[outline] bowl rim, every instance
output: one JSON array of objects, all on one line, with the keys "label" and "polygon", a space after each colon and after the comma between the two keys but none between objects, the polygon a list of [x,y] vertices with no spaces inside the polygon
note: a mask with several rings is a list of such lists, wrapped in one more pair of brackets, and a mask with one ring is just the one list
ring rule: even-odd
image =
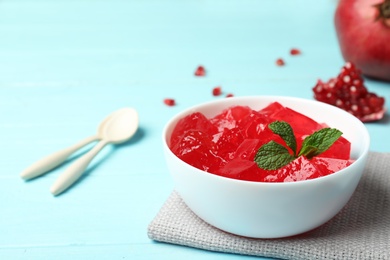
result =
[{"label": "bowl rim", "polygon": [[[189,107],[177,113],[170,118],[163,128],[162,134],[163,148],[181,164],[191,168],[201,175],[207,175],[208,178],[215,178],[225,182],[242,183],[246,185],[265,186],[289,186],[304,185],[308,183],[319,182],[331,178],[335,178],[348,170],[352,166],[366,159],[369,151],[370,143],[370,136],[367,128],[360,120],[348,112],[337,107],[326,103],[315,100],[297,97],[270,95],[257,95],[255,96],[247,96],[233,97],[209,101],[197,104]],[[362,147],[359,155],[352,164],[338,171],[328,175],[319,177],[312,179],[290,182],[260,182],[236,179],[218,175],[199,169],[183,161],[173,153],[169,147],[167,134],[168,130],[172,125],[185,116],[191,113],[199,111],[199,108],[206,106],[216,105],[226,103],[234,103],[234,101],[244,101],[248,99],[265,99],[270,100],[275,99],[273,100],[280,103],[283,105],[283,100],[298,102],[304,102],[309,103],[332,110],[338,113],[341,113],[348,117],[359,125],[362,132]],[[233,104],[227,106],[227,108],[235,105]],[[217,114],[221,112],[220,110]]]}]

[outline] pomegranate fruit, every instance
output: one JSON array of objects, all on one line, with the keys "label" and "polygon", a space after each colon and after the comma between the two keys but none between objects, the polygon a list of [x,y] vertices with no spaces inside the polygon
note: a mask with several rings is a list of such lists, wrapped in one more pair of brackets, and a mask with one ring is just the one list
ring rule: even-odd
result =
[{"label": "pomegranate fruit", "polygon": [[361,70],[364,75],[382,80],[390,81],[390,0],[339,0],[335,13],[335,27],[342,55],[345,60],[353,63]]},{"label": "pomegranate fruit", "polygon": [[384,105],[386,100],[382,97],[378,96],[374,93],[368,91],[364,84],[364,80],[361,75],[361,73],[352,63],[347,62],[341,70],[340,74],[335,78],[332,78],[326,82],[319,80],[313,89],[315,99],[338,107],[349,112],[364,122],[372,121],[381,119],[383,117],[385,110]]}]

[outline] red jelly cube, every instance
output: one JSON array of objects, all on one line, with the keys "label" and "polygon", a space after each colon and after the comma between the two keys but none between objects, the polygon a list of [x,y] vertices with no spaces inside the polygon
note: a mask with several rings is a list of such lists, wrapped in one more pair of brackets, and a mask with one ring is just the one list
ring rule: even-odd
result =
[{"label": "red jelly cube", "polygon": [[216,172],[216,174],[222,176],[235,179],[250,181],[262,181],[263,178],[262,173],[259,169],[257,165],[254,161],[239,159],[241,158],[236,158],[230,161]]},{"label": "red jelly cube", "polygon": [[224,128],[228,128],[230,129],[236,127],[238,121],[247,116],[251,113],[252,109],[246,106],[235,106],[225,110],[210,120],[214,125],[218,127],[219,131],[223,131]]},{"label": "red jelly cube", "polygon": [[235,106],[227,110],[231,113],[229,113],[229,117],[230,117],[237,121],[240,120],[245,117],[249,115],[252,111],[252,109],[246,106]]},{"label": "red jelly cube", "polygon": [[278,102],[273,102],[267,106],[259,111],[262,114],[267,116],[271,115],[284,108],[285,107]]},{"label": "red jelly cube", "polygon": [[233,155],[237,148],[242,142],[244,139],[243,135],[241,133],[240,129],[236,128],[229,129],[225,128],[222,134],[218,139],[217,144],[216,142],[217,150],[217,154],[226,160],[231,159],[232,159]]},{"label": "red jelly cube", "polygon": [[262,143],[259,139],[245,139],[238,147],[234,154],[234,158],[239,158],[247,160],[254,161],[254,159],[255,155],[260,147],[261,147]]},{"label": "red jelly cube", "polygon": [[313,157],[312,162],[315,167],[320,170],[323,176],[336,172],[352,164],[354,160],[348,160],[331,158],[319,157]]},{"label": "red jelly cube", "polygon": [[193,131],[198,130],[203,132],[211,136],[217,133],[218,129],[201,113],[197,112],[195,112],[179,120],[171,135],[170,145],[171,147],[176,145],[181,136],[185,134],[188,131]]},{"label": "red jelly cube", "polygon": [[270,122],[270,120],[264,115],[258,112],[252,110],[246,117],[241,119],[237,124],[237,125],[241,130],[245,138],[259,138],[260,135],[264,130]]},{"label": "red jelly cube", "polygon": [[321,124],[318,123],[312,119],[296,111],[286,107],[282,109],[280,109],[275,113],[271,115],[270,116],[273,122],[275,120],[284,121],[290,124],[295,134],[310,134],[322,128]]},{"label": "red jelly cube", "polygon": [[207,135],[200,131],[191,131],[187,131],[187,132],[180,137],[176,145],[171,148],[172,152],[181,159],[191,165],[197,168],[205,171],[212,172],[221,166],[224,162],[220,157],[216,155],[215,150],[215,145],[212,141],[210,136]]},{"label": "red jelly cube", "polygon": [[341,136],[329,149],[319,155],[322,157],[335,158],[346,160],[350,159],[351,144],[348,140]]}]

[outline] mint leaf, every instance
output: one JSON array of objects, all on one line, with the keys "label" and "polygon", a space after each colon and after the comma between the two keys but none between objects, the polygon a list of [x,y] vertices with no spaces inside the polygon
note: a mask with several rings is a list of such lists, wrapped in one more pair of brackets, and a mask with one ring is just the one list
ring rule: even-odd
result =
[{"label": "mint leaf", "polygon": [[337,129],[331,128],[324,128],[322,129],[317,131],[305,138],[302,144],[302,147],[298,155],[299,156],[303,155],[309,159],[320,154],[330,148],[333,143],[342,135],[342,132]]},{"label": "mint leaf", "polygon": [[294,152],[294,156],[297,153],[296,148],[297,150],[297,145],[293,130],[291,126],[287,122],[281,121],[274,121],[268,126],[274,133],[279,135],[286,143],[292,150]]},{"label": "mint leaf", "polygon": [[254,160],[260,168],[267,170],[275,170],[284,166],[288,164],[295,159],[295,156],[291,155],[286,147],[274,141],[270,141],[269,143],[263,145],[257,152],[255,156]]}]

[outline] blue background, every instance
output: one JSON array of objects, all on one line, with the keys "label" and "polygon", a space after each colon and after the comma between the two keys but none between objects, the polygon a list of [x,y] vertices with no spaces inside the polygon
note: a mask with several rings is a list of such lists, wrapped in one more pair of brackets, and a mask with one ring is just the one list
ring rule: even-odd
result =
[{"label": "blue background", "polygon": [[[344,63],[338,45],[333,22],[336,0],[310,1],[306,0],[220,1],[168,1],[38,0],[2,0],[0,6],[0,259],[242,259],[251,257],[217,253],[154,242],[147,237],[147,227],[174,188],[162,156],[161,134],[163,126],[169,118],[181,110],[199,103],[222,98],[229,92],[237,96],[258,95],[284,95],[313,99],[312,88],[318,79],[326,80],[337,75]],[[127,106],[137,108],[140,118],[140,129],[132,140],[122,145],[108,146],[96,157],[81,180],[61,196],[53,197],[48,188],[65,168],[66,164],[39,178],[26,182],[19,178],[19,173],[36,160],[95,133],[99,122],[112,111]],[[372,138],[371,151],[389,152],[389,118],[387,114],[383,121],[366,124]],[[390,99],[390,84],[366,79],[368,89]],[[194,77],[193,72],[198,65],[204,65],[207,70],[207,77]],[[213,98],[211,90],[220,85],[225,95]],[[163,98],[175,98],[177,105],[173,107],[164,106]],[[303,54],[294,57],[289,54],[290,48],[299,48]],[[276,58],[283,58],[287,64],[282,67],[275,66]]]}]

